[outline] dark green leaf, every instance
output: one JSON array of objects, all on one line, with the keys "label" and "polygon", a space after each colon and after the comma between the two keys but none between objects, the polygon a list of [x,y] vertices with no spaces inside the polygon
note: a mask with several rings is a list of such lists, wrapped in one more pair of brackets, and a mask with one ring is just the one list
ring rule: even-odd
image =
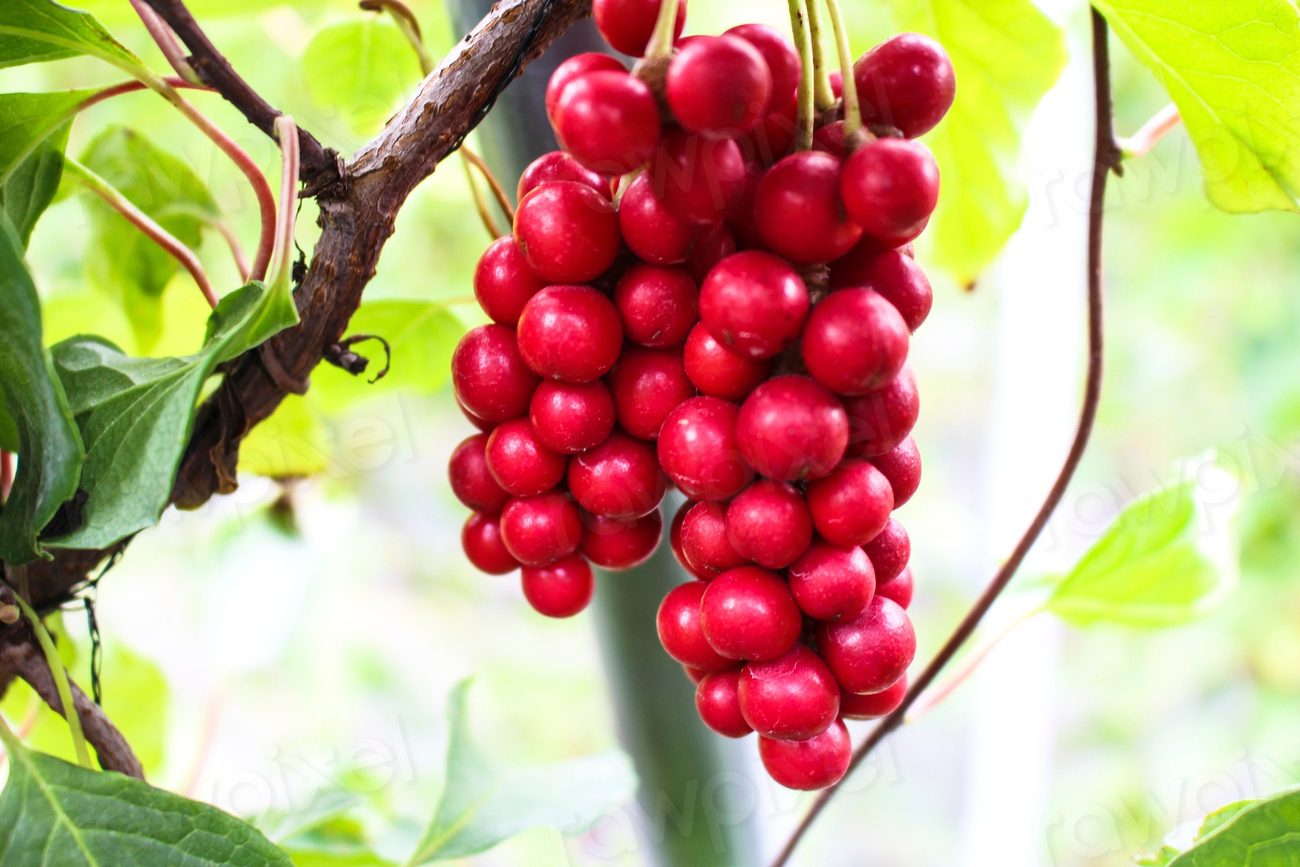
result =
[{"label": "dark green leaf", "polygon": [[0,68],[83,55],[98,57],[128,71],[142,69],[139,59],[119,43],[90,15],[48,0],[5,0],[0,5]]},{"label": "dark green leaf", "polygon": [[0,94],[0,200],[25,245],[38,218],[54,198],[62,173],[63,164],[62,155],[67,142],[70,120],[76,108],[95,91],[84,90],[49,93],[25,94]]},{"label": "dark green leaf", "polygon": [[1296,852],[1300,850],[1300,790],[1292,790],[1270,799],[1234,804],[1211,816],[1194,846],[1168,862],[1169,867],[1289,867],[1296,863]]},{"label": "dark green leaf", "polygon": [[376,131],[392,113],[404,94],[420,81],[422,74],[417,56],[397,27],[385,19],[373,16],[323,27],[312,39],[300,60],[309,95],[319,104],[339,113],[355,132],[366,133]]}]

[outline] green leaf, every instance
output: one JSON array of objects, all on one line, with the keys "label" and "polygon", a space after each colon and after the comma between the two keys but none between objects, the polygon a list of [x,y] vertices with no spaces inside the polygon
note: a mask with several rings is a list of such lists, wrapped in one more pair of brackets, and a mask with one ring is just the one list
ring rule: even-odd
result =
[{"label": "green leaf", "polygon": [[1062,31],[1027,0],[890,0],[895,28],[924,33],[938,39],[950,54],[956,74],[957,97],[949,115],[925,140],[936,156],[942,173],[943,195],[923,241],[928,258],[960,284],[970,284],[991,263],[1022,223],[1029,202],[1021,157],[1023,133],[1034,110],[1057,79],[1067,59]]},{"label": "green leaf", "polygon": [[1295,863],[1295,854],[1300,848],[1300,788],[1265,800],[1234,804],[1211,816],[1194,846],[1168,862],[1169,867],[1287,867]]},{"label": "green leaf", "polygon": [[16,434],[20,459],[12,493],[0,516],[0,559],[15,565],[28,562],[44,554],[37,535],[50,522],[62,504],[76,494],[84,453],[65,393],[52,368],[50,356],[43,345],[39,304],[34,284],[23,261],[19,239],[6,214],[0,212],[0,392],[4,398],[6,422],[0,424],[5,440]]},{"label": "green leaf", "polygon": [[309,95],[320,105],[338,113],[354,131],[365,134],[377,130],[396,108],[404,94],[420,81],[422,74],[417,56],[397,27],[383,18],[370,17],[334,24],[317,31],[301,57],[301,68]]},{"label": "green leaf", "polygon": [[1177,106],[1201,160],[1208,198],[1218,207],[1228,212],[1255,212],[1268,209],[1295,210],[1300,192],[1300,11],[1293,0],[1100,0],[1095,4],[1125,44],[1157,76]]},{"label": "green leaf", "polygon": [[254,282],[225,297],[209,321],[207,340],[199,354],[183,358],[132,358],[97,337],[75,337],[53,347],[55,363],[88,450],[80,487],[88,494],[79,527],[49,544],[65,548],[102,548],[156,523],[169,501],[175,475],[191,431],[195,409],[205,382],[220,364],[250,350],[298,320],[291,296]]},{"label": "green leaf", "polygon": [[55,196],[62,174],[62,155],[66,144],[71,119],[77,107],[95,91],[83,90],[51,93],[22,93],[0,94],[0,200],[25,245],[37,220]]},{"label": "green leaf", "polygon": [[176,796],[116,773],[89,771],[49,756],[27,750],[8,731],[0,731],[10,762],[9,778],[0,799],[0,849],[5,867],[53,867],[167,864],[177,867],[270,867],[291,864],[289,858],[249,825],[213,807]]},{"label": "green leaf", "polygon": [[310,400],[290,394],[269,418],[254,428],[240,445],[239,472],[274,478],[288,478],[313,476],[327,469],[330,445],[325,426],[312,407]]},{"label": "green leaf", "polygon": [[620,752],[598,755],[544,768],[518,770],[501,768],[471,740],[466,704],[469,681],[460,683],[452,693],[446,785],[434,819],[408,863],[409,867],[480,853],[525,830],[548,825],[568,834],[582,831],[612,806],[630,799],[636,782],[628,757]]},{"label": "green leaf", "polygon": [[84,55],[98,57],[131,73],[143,69],[140,60],[111,36],[91,15],[48,0],[5,0],[0,5],[0,68]]},{"label": "green leaf", "polygon": [[1185,623],[1205,613],[1235,587],[1237,576],[1235,501],[1211,502],[1210,497],[1235,489],[1235,480],[1212,463],[1201,465],[1199,478],[1189,479],[1133,502],[1057,587],[1045,607],[1077,627],[1104,623],[1143,628],[1157,628]]}]

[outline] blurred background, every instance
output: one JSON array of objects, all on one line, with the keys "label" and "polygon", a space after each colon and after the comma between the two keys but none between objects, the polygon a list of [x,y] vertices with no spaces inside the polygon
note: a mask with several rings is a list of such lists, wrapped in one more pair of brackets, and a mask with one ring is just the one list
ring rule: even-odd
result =
[{"label": "blurred background", "polygon": [[[374,304],[351,330],[383,333],[394,342],[394,378],[372,389],[329,367],[246,445],[241,491],[140,535],[97,592],[105,706],[140,751],[154,782],[243,815],[303,814],[343,799],[361,803],[360,825],[396,858],[434,808],[441,782],[449,689],[470,674],[475,735],[508,763],[546,763],[617,746],[620,731],[594,614],[552,623],[529,610],[514,579],[476,574],[458,550],[463,511],[446,486],[446,458],[470,430],[447,389],[447,364],[459,333],[479,321],[469,278],[488,237],[475,216],[461,166],[451,160],[411,198],[367,296]],[[1067,569],[1129,501],[1176,476],[1181,463],[1213,451],[1236,477],[1241,503],[1241,585],[1196,624],[1163,631],[1071,628],[1041,616],[1017,632],[953,698],[889,742],[847,785],[795,861],[806,865],[1120,866],[1219,805],[1300,783],[1300,526],[1300,306],[1293,285],[1300,261],[1294,215],[1226,216],[1206,203],[1194,149],[1179,130],[1113,182],[1107,216],[1108,374],[1096,444],[1069,496],[1013,591],[991,616],[994,628],[1030,606],[1036,579]],[[1086,10],[1079,4],[1044,0],[1039,6],[1066,31],[1070,61],[1028,126],[1020,169],[1030,203],[1021,231],[972,288],[934,271],[936,310],[912,347],[924,407],[916,435],[927,465],[924,486],[902,514],[913,540],[921,660],[943,640],[1031,517],[1064,455],[1077,412],[1082,371],[1085,221],[1092,117]],[[262,94],[345,154],[375,132],[421,79],[418,64],[392,23],[341,0],[203,0],[190,4],[214,40]],[[654,841],[684,825],[716,846],[695,864],[753,864],[724,843],[740,827],[770,855],[809,802],[767,780],[750,743],[717,747],[728,764],[671,805],[614,804],[590,832],[565,839],[553,830],[531,831],[469,862],[476,865],[655,864]],[[71,190],[38,227],[29,254],[43,297],[48,341],[93,330],[140,354],[188,354],[200,345],[206,313],[201,296],[180,277],[158,294],[152,324],[123,316],[114,261],[86,263],[83,250],[96,225],[84,195]],[[81,154],[110,125],[130,125],[195,172],[237,233],[251,244],[257,212],[232,167],[160,100],[142,93],[96,107],[75,125],[70,153]],[[1118,128],[1131,133],[1166,102],[1150,75],[1114,43]],[[687,33],[714,32],[754,19],[784,28],[785,3],[692,1]],[[90,86],[112,80],[92,60],[0,71],[4,91]],[[88,7],[124,42],[161,68],[163,62],[121,0],[93,0]],[[275,149],[214,96],[193,97],[278,178]],[[413,0],[433,53],[441,56],[460,35],[442,1]],[[77,641],[76,675],[89,682],[86,616],[78,609],[63,614],[64,632]],[[206,232],[202,254],[223,286],[236,285],[221,235]],[[887,34],[862,4],[850,4],[858,54]],[[605,611],[621,595],[638,576],[606,576],[596,590]],[[716,741],[683,705],[661,722]],[[63,752],[66,734],[38,720],[34,742]],[[660,687],[651,680],[616,697],[656,705]],[[308,252],[315,235],[313,205],[305,202],[297,236]],[[12,721],[28,718],[27,697],[15,690],[2,707]],[[490,134],[510,124],[507,102]]]}]

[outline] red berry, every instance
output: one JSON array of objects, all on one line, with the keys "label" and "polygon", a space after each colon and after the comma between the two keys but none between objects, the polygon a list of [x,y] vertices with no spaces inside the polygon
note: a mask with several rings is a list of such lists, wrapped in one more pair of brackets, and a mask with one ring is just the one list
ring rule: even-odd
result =
[{"label": "red berry", "polygon": [[696,577],[704,579],[714,577],[701,575],[695,572],[687,561],[682,543],[682,526],[687,513],[692,506],[693,502],[687,501],[678,508],[671,522],[669,535],[671,548],[676,560],[681,567]]},{"label": "red berry", "polygon": [[871,694],[861,695],[846,692],[842,693],[840,706],[842,718],[857,720],[872,720],[886,717],[900,707],[907,693],[908,685],[907,677],[905,676],[883,691]]},{"label": "red berry", "polygon": [[683,665],[682,668],[687,677],[694,683],[698,685],[710,672],[704,670],[698,669]]},{"label": "red berry", "polygon": [[751,358],[765,359],[777,356],[796,339],[807,317],[810,303],[807,288],[798,274],[781,258],[762,252],[745,252],[733,255],[718,263],[703,282],[699,298],[700,318],[719,342],[738,354]]},{"label": "red berry", "polygon": [[[592,13],[601,34],[612,47],[625,54],[633,56],[643,55],[654,32],[662,0],[593,0]],[[686,4],[683,0],[677,7],[674,38],[679,37],[685,24]]]},{"label": "red berry", "polygon": [[717,263],[735,253],[737,248],[734,236],[724,223],[719,223],[702,229],[691,250],[687,263],[688,270],[699,285]]},{"label": "red berry", "polygon": [[618,212],[620,228],[627,246],[641,259],[651,264],[668,265],[686,262],[697,236],[697,229],[677,216],[653,191],[649,175],[641,172],[631,183],[623,193],[619,203]]},{"label": "red berry", "polygon": [[631,435],[645,439],[656,439],[665,420],[672,411],[686,401],[695,396],[695,390],[686,375],[680,354],[674,351],[630,348],[625,351],[608,378],[617,408],[619,424]]},{"label": "red berry", "polygon": [[746,565],[747,560],[735,550],[728,538],[726,507],[719,503],[709,502],[689,503],[683,515],[681,546],[683,557],[690,571],[705,580],[710,580],[723,572]]},{"label": "red berry", "polygon": [[852,755],[852,745],[846,726],[840,721],[836,721],[822,733],[806,741],[788,741],[766,738],[759,738],[760,757],[767,772],[777,783],[787,788],[806,791],[824,789],[838,782],[846,774]]},{"label": "red berry", "polygon": [[849,216],[868,234],[895,247],[912,240],[924,230],[938,201],[940,180],[938,167],[929,149],[919,142],[887,138],[874,140],[856,151],[844,164],[840,185],[842,199]]},{"label": "red berry", "polygon": [[727,737],[740,738],[750,733],[752,729],[741,713],[738,695],[738,685],[741,675],[741,667],[737,667],[708,674],[698,682],[695,699],[697,711],[703,722],[712,730]]},{"label": "red berry", "polygon": [[606,54],[597,52],[589,52],[575,55],[565,60],[557,66],[548,83],[545,96],[545,105],[548,116],[554,125],[558,116],[557,111],[560,99],[567,85],[577,78],[591,72],[602,71],[626,71],[626,67],[617,59]]},{"label": "red berry", "polygon": [[476,428],[482,432],[489,433],[496,427],[498,423],[485,420],[471,413],[464,405],[458,394],[453,397],[458,407],[466,419]]},{"label": "red berry", "polygon": [[795,94],[800,80],[802,65],[798,54],[791,42],[774,28],[762,24],[752,23],[733,27],[723,35],[743,39],[758,50],[769,70],[772,84],[768,109],[783,104]]},{"label": "red berry", "polygon": [[825,477],[842,460],[848,441],[848,418],[838,398],[806,376],[786,375],[772,379],[758,387],[742,405],[736,425],[736,437],[740,450],[746,461],[765,477],[783,481],[801,481]]},{"label": "red berry", "polygon": [[833,544],[848,547],[867,544],[881,532],[888,522],[894,503],[892,491],[887,478],[871,464],[864,461],[846,461],[827,477],[809,484],[806,494],[814,525],[819,535]]},{"label": "red berry", "polygon": [[579,510],[571,498],[561,493],[549,493],[538,496],[511,500],[504,508],[501,518],[501,536],[507,550],[523,564],[537,566],[546,565],[575,552],[581,542],[583,531]]},{"label": "red berry", "polygon": [[521,583],[525,598],[538,613],[551,618],[566,618],[576,615],[586,608],[593,596],[594,580],[591,567],[582,556],[573,555],[546,566],[527,566],[522,569]]},{"label": "red berry", "polygon": [[915,332],[929,315],[933,301],[932,287],[920,267],[903,249],[882,251],[874,244],[865,242],[847,256],[831,265],[831,284],[833,288],[860,287],[873,289],[892,304],[902,316],[910,331]]},{"label": "red berry", "polygon": [[558,181],[537,186],[519,205],[514,226],[514,237],[534,272],[550,283],[583,283],[599,277],[612,265],[618,254],[621,241],[617,217],[609,200],[588,186],[570,181]]},{"label": "red berry", "polygon": [[790,154],[794,147],[798,132],[798,97],[793,93],[783,102],[775,103],[761,121],[758,127],[745,136],[746,156],[758,160],[763,166],[768,166]]},{"label": "red berry", "polygon": [[685,269],[640,265],[629,269],[616,285],[614,300],[622,319],[624,332],[628,340],[648,347],[659,348],[678,346],[684,341],[698,317],[698,292],[695,282]]},{"label": "red berry", "polygon": [[512,237],[498,239],[490,245],[478,263],[474,277],[474,294],[481,307],[494,322],[511,327],[515,325],[524,306],[531,297],[547,285],[534,274]]},{"label": "red berry", "polygon": [[799,637],[802,625],[802,617],[784,581],[777,575],[756,567],[741,567],[724,573],[707,584],[701,602],[701,625],[709,644],[721,655],[731,659],[764,661],[780,657],[793,647]]},{"label": "red berry", "polygon": [[767,169],[758,162],[750,162],[740,191],[725,216],[726,222],[741,247],[751,249],[762,249],[764,245],[758,233],[755,200],[758,187]]},{"label": "red berry", "polygon": [[665,650],[672,658],[689,667],[707,671],[718,671],[734,667],[734,662],[718,654],[705,639],[701,623],[701,600],[708,585],[701,582],[688,582],[673,589],[666,595],[657,612],[657,630],[660,641]]},{"label": "red berry", "polygon": [[617,432],[600,445],[572,459],[569,465],[567,480],[569,490],[580,505],[594,515],[624,520],[637,518],[656,510],[666,491],[666,480],[659,467],[653,445]]},{"label": "red berry", "polygon": [[919,395],[914,377],[910,370],[904,368],[894,379],[881,388],[859,397],[844,399],[844,405],[849,418],[850,434],[848,454],[854,457],[871,457],[891,450],[910,434],[919,416],[920,405]]},{"label": "red berry", "polygon": [[526,419],[516,419],[501,424],[489,437],[486,447],[486,463],[493,477],[504,490],[516,497],[526,497],[540,494],[553,488],[564,478],[567,461],[565,457],[546,448],[539,440],[530,422]]},{"label": "red berry", "polygon": [[893,491],[894,508],[899,508],[910,500],[919,487],[922,471],[921,457],[914,440],[909,436],[892,450],[884,454],[872,458],[871,462],[888,481]]},{"label": "red berry", "polygon": [[952,65],[945,51],[937,42],[921,34],[905,33],[875,47],[855,63],[854,78],[862,105],[863,118],[869,123],[881,123],[896,128],[909,138],[920,136],[938,124],[953,103],[956,88]]},{"label": "red berry", "polygon": [[864,547],[874,569],[879,589],[899,575],[906,567],[911,557],[910,539],[903,525],[896,519],[890,518],[884,529]]},{"label": "red berry", "polygon": [[814,150],[830,154],[840,159],[846,159],[850,154],[850,147],[845,138],[846,128],[843,121],[837,121],[818,128],[814,134],[813,145]]},{"label": "red berry", "polygon": [[893,601],[905,610],[910,607],[914,594],[914,578],[911,569],[904,569],[901,573],[878,587],[878,594]]},{"label": "red berry", "polygon": [[909,344],[909,332],[903,318],[889,302],[870,289],[846,289],[832,293],[813,309],[803,335],[801,349],[803,360],[813,378],[837,394],[861,395],[888,384],[901,370],[906,361]]},{"label": "red berry", "polygon": [[774,165],[763,178],[756,193],[755,206],[759,233],[768,249],[800,264],[826,263],[838,258],[850,251],[862,236],[862,230],[846,216],[840,195],[841,160],[827,153],[808,151],[787,156]]},{"label": "red berry", "polygon": [[858,618],[846,622],[822,624],[818,627],[817,640],[821,655],[845,691],[861,694],[878,692],[887,689],[902,677],[915,656],[916,640],[912,625],[905,611],[894,602],[878,595]]},{"label": "red berry", "polygon": [[587,286],[553,285],[539,292],[525,307],[519,321],[518,336],[519,350],[529,367],[540,376],[578,383],[596,380],[609,371],[618,359],[622,344],[622,324],[617,310],[607,296]]},{"label": "red berry", "polygon": [[612,432],[615,421],[615,404],[609,389],[600,381],[585,383],[569,383],[554,381],[544,381],[537,387],[530,404],[530,418],[537,437],[546,447],[561,454],[575,454],[594,447],[604,441]]},{"label": "red berry", "polygon": [[812,522],[802,495],[790,485],[761,479],[739,494],[728,506],[726,522],[729,542],[741,557],[769,569],[780,569],[789,565],[807,549],[812,540]]},{"label": "red berry", "polygon": [[608,198],[610,194],[609,183],[605,178],[585,167],[571,155],[562,151],[552,151],[539,157],[525,169],[520,178],[517,188],[516,200],[521,201],[533,190],[545,183],[564,181],[576,182],[590,187],[599,194]]},{"label": "red berry", "polygon": [[866,553],[860,547],[840,547],[819,541],[811,546],[788,570],[788,581],[792,595],[803,612],[814,620],[835,621],[852,619],[861,614],[875,593],[876,581],[873,566]]},{"label": "red berry", "polygon": [[647,561],[654,553],[662,539],[663,529],[662,516],[657,509],[639,518],[631,520],[623,520],[594,516],[588,517],[586,530],[580,551],[592,562],[606,569],[617,571],[634,568]]},{"label": "red berry", "polygon": [[635,169],[645,163],[654,153],[660,134],[660,111],[654,95],[644,82],[624,71],[597,71],[578,76],[564,88],[557,107],[556,132],[565,148],[584,166],[605,175],[619,175]]},{"label": "red berry", "polygon": [[449,462],[450,485],[455,496],[470,509],[488,515],[498,515],[509,498],[509,494],[498,484],[489,471],[485,455],[485,447],[488,440],[487,434],[482,433],[465,439],[454,451]]},{"label": "red berry", "polygon": [[711,500],[727,500],[743,489],[754,474],[741,457],[736,438],[736,422],[738,410],[735,405],[716,398],[698,397],[685,402],[669,415],[660,431],[658,443],[658,456],[663,469],[683,493],[692,499]]},{"label": "red berry", "polygon": [[729,36],[701,36],[682,46],[671,61],[667,74],[665,92],[668,105],[678,123],[687,130],[713,137],[731,137],[750,129],[762,116],[770,102],[773,83],[771,73],[761,53],[747,41]]},{"label": "red berry", "polygon": [[773,365],[770,360],[755,360],[733,353],[716,340],[702,322],[693,328],[686,341],[683,358],[685,371],[691,382],[702,393],[731,400],[739,400],[745,397],[769,376]]},{"label": "red berry", "polygon": [[745,721],[763,737],[797,741],[807,740],[825,731],[837,718],[840,701],[840,688],[830,670],[814,651],[804,645],[797,645],[784,655],[768,662],[751,662],[744,667],[739,684],[739,704]]},{"label": "red berry", "polygon": [[457,399],[467,413],[489,422],[500,422],[524,414],[538,381],[537,377],[526,365],[517,345],[515,332],[503,326],[492,324],[473,329],[464,336],[455,350],[452,361],[452,377]]},{"label": "red berry", "polygon": [[678,130],[666,133],[651,162],[649,169],[652,188],[658,198],[681,219],[692,224],[707,225],[717,222],[742,191],[746,165],[739,147],[730,139],[709,139]]},{"label": "red berry", "polygon": [[478,570],[487,574],[498,575],[506,574],[519,568],[520,564],[503,543],[501,525],[497,518],[475,513],[469,516],[463,528],[461,537],[462,545],[468,559]]}]

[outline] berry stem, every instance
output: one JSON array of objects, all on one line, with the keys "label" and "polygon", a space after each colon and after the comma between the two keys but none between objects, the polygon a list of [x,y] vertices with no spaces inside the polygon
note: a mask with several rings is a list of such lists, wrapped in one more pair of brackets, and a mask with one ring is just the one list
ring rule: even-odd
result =
[{"label": "berry stem", "polygon": [[[1104,335],[1102,257],[1105,195],[1109,173],[1120,173],[1122,154],[1115,140],[1107,24],[1095,7],[1091,11],[1096,128],[1089,215],[1088,250],[1088,362],[1083,401],[1075,436],[1061,470],[1033,521],[974,606],[911,687],[900,706],[883,720],[856,750],[844,779],[891,733],[903,724],[906,714],[971,637],[987,613],[1008,586],[1059,505],[1086,452],[1095,422],[1100,399],[1104,361]],[[794,851],[843,783],[824,790],[771,865],[777,867],[788,864]]]},{"label": "berry stem", "polygon": [[181,79],[192,85],[201,86],[202,82],[186,58],[185,53],[173,31],[157,14],[141,0],[130,0],[132,6],[148,32],[168,63]]},{"label": "berry stem", "polygon": [[851,140],[863,127],[862,116],[858,93],[854,81],[854,63],[848,31],[839,0],[826,0],[827,9],[834,33],[843,82],[843,92],[845,135],[846,140]]},{"label": "berry stem", "polygon": [[8,500],[14,482],[14,453],[0,450],[0,506]]},{"label": "berry stem", "polygon": [[666,59],[671,56],[675,42],[676,22],[680,0],[661,0],[658,16],[656,20],[655,28],[645,54],[645,59]]},{"label": "berry stem", "polygon": [[209,218],[205,222],[225,240],[230,250],[241,280],[247,282],[251,275],[251,266],[241,243],[233,228],[226,220],[217,218]]},{"label": "berry stem", "polygon": [[1119,145],[1126,158],[1138,158],[1146,155],[1169,133],[1181,123],[1182,118],[1176,106],[1171,104],[1164,108],[1144,124],[1133,136],[1119,139]]},{"label": "berry stem", "polygon": [[797,120],[798,126],[797,149],[801,151],[810,150],[813,142],[816,101],[814,80],[815,76],[812,41],[808,25],[808,0],[789,0],[789,10],[793,39],[800,57],[802,70],[797,92],[798,108]]},{"label": "berry stem", "polygon": [[435,67],[434,61],[425,44],[417,17],[407,5],[399,0],[362,0],[359,4],[361,9],[380,13],[387,13],[391,16],[401,32],[416,53],[424,76],[429,75]]},{"label": "berry stem", "polygon": [[485,229],[494,240],[503,237],[505,233],[493,214],[469,158],[465,154],[465,150],[462,146],[462,158],[461,162],[477,213]]},{"label": "berry stem", "polygon": [[35,637],[44,655],[56,688],[63,715],[67,721],[78,764],[89,770],[95,769],[90,757],[85,736],[64,665],[53,640],[36,612],[19,593],[14,592],[14,600],[28,621]]},{"label": "berry stem", "polygon": [[823,24],[816,0],[807,0],[806,7],[810,34],[813,76],[816,110],[821,111],[831,108],[835,102],[835,98],[826,64],[824,53]]},{"label": "berry stem", "polygon": [[481,174],[488,184],[498,204],[510,223],[513,224],[515,217],[515,211],[508,195],[491,169],[479,154],[463,144],[460,150],[464,159],[476,169]]},{"label": "berry stem", "polygon": [[274,129],[281,146],[282,158],[282,170],[280,200],[274,232],[274,251],[272,257],[271,285],[289,284],[292,274],[294,243],[294,230],[298,205],[297,192],[300,163],[300,149],[297,125],[290,115],[281,115],[275,119]]}]

